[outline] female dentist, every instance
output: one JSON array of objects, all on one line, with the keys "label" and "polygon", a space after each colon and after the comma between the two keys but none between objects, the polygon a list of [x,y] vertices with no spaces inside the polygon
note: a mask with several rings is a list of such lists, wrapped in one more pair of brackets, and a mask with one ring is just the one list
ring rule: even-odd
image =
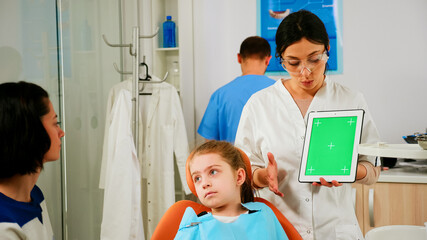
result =
[{"label": "female dentist", "polygon": [[[260,191],[260,195],[270,201],[284,214],[300,233],[303,239],[364,239],[358,224],[353,206],[351,184],[343,184],[336,181],[327,182],[322,178],[320,183],[299,183],[298,177],[307,119],[307,112],[325,110],[364,109],[365,115],[361,143],[375,143],[379,141],[379,136],[375,125],[370,116],[367,105],[362,95],[328,79],[325,75],[329,51],[329,39],[323,22],[314,14],[304,9],[287,16],[280,24],[276,33],[277,57],[281,57],[282,65],[290,75],[290,79],[280,79],[273,85],[253,95],[244,107],[237,132],[235,145],[245,151],[249,157],[253,166],[254,182],[255,186],[259,188],[269,187]],[[379,176],[379,168],[374,167],[374,160],[360,155],[358,164],[356,181],[363,184],[372,184],[376,182]]]}]

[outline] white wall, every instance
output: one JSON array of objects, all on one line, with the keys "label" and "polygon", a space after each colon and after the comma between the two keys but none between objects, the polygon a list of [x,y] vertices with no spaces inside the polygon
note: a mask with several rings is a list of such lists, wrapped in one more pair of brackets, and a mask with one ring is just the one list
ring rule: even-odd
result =
[{"label": "white wall", "polygon": [[1,1],[0,10],[0,29],[5,30],[7,29],[7,34],[3,33],[0,39],[0,46],[8,46],[16,48],[20,53],[22,46],[22,33],[20,32],[21,28],[17,26],[21,26],[22,22],[21,10],[22,6],[20,1]]},{"label": "white wall", "polygon": [[[427,110],[426,106],[427,75],[424,70],[427,66],[427,0],[412,0],[403,2],[395,0],[361,0],[359,1],[343,1],[343,59],[344,65],[343,74],[330,76],[334,80],[359,91],[364,94],[383,141],[391,143],[404,143],[401,137],[416,132],[426,131],[427,125]],[[236,57],[241,42],[245,37],[256,34],[256,0],[219,0],[215,1],[199,0],[194,2],[194,43],[195,73],[195,100],[196,130],[200,122],[211,94],[218,88],[240,75],[240,67],[237,62]],[[198,142],[202,141],[202,137],[198,136]]]},{"label": "white wall", "polygon": [[427,0],[413,0],[402,2],[395,0],[378,0],[372,1],[364,0],[362,1],[344,1],[343,7],[344,31],[344,74],[335,76],[333,79],[361,91],[365,96],[381,136],[384,141],[392,143],[403,143],[401,136],[411,134],[418,131],[426,131],[427,125],[427,115],[426,100],[424,92],[427,88],[427,75],[425,71],[427,64]]},{"label": "white wall", "polygon": [[[256,35],[256,0],[218,0],[214,1],[204,0],[193,1],[194,31],[194,46],[195,106],[196,132],[209,100],[210,96],[215,90],[241,74],[240,66],[237,61],[237,55],[241,43],[247,36]],[[197,134],[196,138],[196,142],[203,142],[201,136]]]}]

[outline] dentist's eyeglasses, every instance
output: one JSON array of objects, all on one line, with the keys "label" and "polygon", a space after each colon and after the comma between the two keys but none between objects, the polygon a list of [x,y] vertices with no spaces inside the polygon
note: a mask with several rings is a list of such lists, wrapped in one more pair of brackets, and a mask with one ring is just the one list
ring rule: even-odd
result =
[{"label": "dentist's eyeglasses", "polygon": [[297,59],[283,59],[281,66],[290,74],[296,75],[300,75],[303,73],[304,69],[307,69],[310,73],[314,71],[320,64],[326,62],[329,58],[328,54],[329,55],[327,51],[324,51],[323,53],[311,56],[307,59],[304,61]]}]

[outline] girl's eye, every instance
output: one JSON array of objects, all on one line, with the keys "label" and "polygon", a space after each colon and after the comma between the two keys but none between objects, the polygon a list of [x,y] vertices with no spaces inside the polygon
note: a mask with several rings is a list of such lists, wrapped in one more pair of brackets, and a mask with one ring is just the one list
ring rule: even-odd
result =
[{"label": "girl's eye", "polygon": [[194,181],[195,183],[199,181],[200,181],[200,177],[196,176],[198,177],[194,177]]},{"label": "girl's eye", "polygon": [[212,175],[214,175],[218,173],[218,171],[216,170],[211,170],[210,173]]}]

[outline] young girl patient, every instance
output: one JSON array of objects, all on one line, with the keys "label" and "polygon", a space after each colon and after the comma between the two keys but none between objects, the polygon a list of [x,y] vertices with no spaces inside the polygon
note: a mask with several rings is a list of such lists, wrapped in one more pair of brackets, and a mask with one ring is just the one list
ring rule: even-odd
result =
[{"label": "young girl patient", "polygon": [[281,225],[272,210],[265,203],[254,202],[254,197],[252,185],[247,173],[247,170],[240,151],[228,142],[220,141],[208,141],[194,150],[187,166],[187,174],[190,173],[198,197],[202,204],[212,209],[211,213],[202,212],[198,216],[191,207],[187,208],[180,224],[178,232],[174,239],[288,239]]}]

